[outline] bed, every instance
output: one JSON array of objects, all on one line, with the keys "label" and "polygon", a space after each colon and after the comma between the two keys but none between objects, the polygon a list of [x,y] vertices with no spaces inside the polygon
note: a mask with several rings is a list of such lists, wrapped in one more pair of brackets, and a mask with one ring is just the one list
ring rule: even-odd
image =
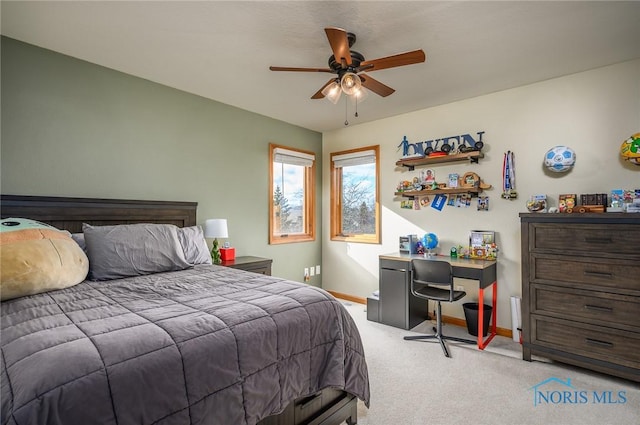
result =
[{"label": "bed", "polygon": [[[261,425],[357,423],[357,399],[369,405],[369,385],[365,356],[356,326],[342,305],[325,291],[299,283],[221,266],[201,264],[181,270],[99,281],[87,280],[68,288],[3,301],[0,307],[2,316],[1,345],[1,424],[238,424]],[[30,218],[76,234],[82,231],[83,223],[98,226],[144,223],[169,224],[184,228],[196,226],[196,203],[2,195],[1,216]]]}]

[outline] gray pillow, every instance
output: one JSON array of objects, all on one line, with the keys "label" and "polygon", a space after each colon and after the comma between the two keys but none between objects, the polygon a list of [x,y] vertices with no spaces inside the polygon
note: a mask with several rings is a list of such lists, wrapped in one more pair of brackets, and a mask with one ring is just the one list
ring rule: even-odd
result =
[{"label": "gray pillow", "polygon": [[170,271],[181,270],[192,266],[185,259],[182,247],[177,236],[178,226],[163,224],[139,224],[108,226],[92,226],[83,222],[83,230],[89,259],[90,277],[94,280],[105,280]]},{"label": "gray pillow", "polygon": [[85,240],[84,235],[83,233],[72,233],[74,234],[70,234],[71,238],[78,244],[85,254],[87,253],[87,249]]},{"label": "gray pillow", "polygon": [[182,246],[185,258],[187,262],[193,265],[200,264],[212,264],[212,260],[201,226],[190,226],[192,227],[178,228],[178,238]]}]

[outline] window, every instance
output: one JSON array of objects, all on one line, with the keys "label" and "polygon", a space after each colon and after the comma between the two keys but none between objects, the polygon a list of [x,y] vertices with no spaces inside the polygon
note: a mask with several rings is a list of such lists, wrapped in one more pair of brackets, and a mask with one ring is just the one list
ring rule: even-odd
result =
[{"label": "window", "polygon": [[340,152],[331,153],[331,239],[353,242],[372,243],[380,243],[379,169],[379,146],[372,146],[363,148]]},{"label": "window", "polygon": [[276,244],[309,241],[315,240],[315,157],[314,153],[286,147],[269,144],[271,162],[269,191],[271,201],[269,205],[269,244]]}]

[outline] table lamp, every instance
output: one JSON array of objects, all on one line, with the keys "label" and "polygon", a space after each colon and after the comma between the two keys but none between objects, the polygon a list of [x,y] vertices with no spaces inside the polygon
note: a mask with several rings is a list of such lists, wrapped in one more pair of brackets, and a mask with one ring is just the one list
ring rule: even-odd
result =
[{"label": "table lamp", "polygon": [[204,236],[208,238],[214,238],[213,244],[211,252],[212,259],[214,264],[221,264],[221,257],[220,252],[219,243],[217,238],[227,238],[228,236],[227,219],[208,219],[205,223],[205,232]]}]

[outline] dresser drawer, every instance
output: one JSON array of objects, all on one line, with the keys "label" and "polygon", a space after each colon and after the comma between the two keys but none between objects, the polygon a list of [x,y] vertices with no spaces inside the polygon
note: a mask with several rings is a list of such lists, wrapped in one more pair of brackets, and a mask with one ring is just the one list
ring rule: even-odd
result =
[{"label": "dresser drawer", "polygon": [[640,262],[636,262],[592,257],[565,257],[542,254],[532,254],[530,260],[530,281],[534,283],[558,283],[576,287],[587,285],[602,288],[609,288],[613,291],[625,292],[634,295],[640,295]]},{"label": "dresser drawer", "polygon": [[594,324],[640,332],[640,297],[631,296],[568,288],[543,285],[531,284],[531,314],[548,315],[565,319],[582,321]]},{"label": "dresser drawer", "polygon": [[549,250],[565,252],[570,255],[578,252],[596,256],[601,254],[614,255],[627,255],[640,258],[640,226],[625,224],[577,224],[565,223],[561,225],[549,223],[537,223],[529,226],[529,250]]},{"label": "dresser drawer", "polygon": [[532,315],[531,344],[543,346],[590,358],[617,364],[633,368],[640,369],[640,334],[632,332],[591,325],[543,316]]}]

